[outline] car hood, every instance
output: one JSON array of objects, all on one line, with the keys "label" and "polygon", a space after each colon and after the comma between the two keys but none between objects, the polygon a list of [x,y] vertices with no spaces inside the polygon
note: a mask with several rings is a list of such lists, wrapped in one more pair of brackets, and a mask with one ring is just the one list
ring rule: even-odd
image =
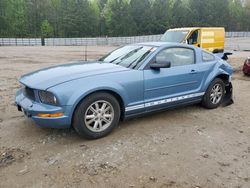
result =
[{"label": "car hood", "polygon": [[45,90],[56,85],[73,80],[85,77],[93,76],[117,72],[126,71],[130,70],[130,69],[117,65],[111,63],[95,62],[89,62],[80,61],[76,62],[73,62],[73,63],[56,66],[43,69],[33,72],[27,74],[22,76],[19,81],[26,86],[34,89]]}]

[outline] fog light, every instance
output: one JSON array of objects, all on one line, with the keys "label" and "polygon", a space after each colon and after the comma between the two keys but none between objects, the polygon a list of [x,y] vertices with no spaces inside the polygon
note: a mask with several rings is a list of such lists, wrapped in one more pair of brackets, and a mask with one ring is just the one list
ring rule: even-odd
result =
[{"label": "fog light", "polygon": [[63,116],[63,113],[61,112],[57,113],[50,114],[46,113],[40,113],[36,116],[43,117],[59,117]]}]

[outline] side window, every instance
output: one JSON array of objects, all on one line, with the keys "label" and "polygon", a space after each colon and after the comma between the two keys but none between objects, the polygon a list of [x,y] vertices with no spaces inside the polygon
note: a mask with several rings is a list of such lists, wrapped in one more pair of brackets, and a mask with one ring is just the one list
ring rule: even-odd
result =
[{"label": "side window", "polygon": [[211,54],[207,52],[203,51],[202,52],[202,60],[205,61],[211,61],[215,60],[215,59],[214,55]]},{"label": "side window", "polygon": [[197,30],[193,32],[187,41],[188,41],[188,44],[197,44],[198,42],[198,37],[199,31]]},{"label": "side window", "polygon": [[177,48],[170,48],[162,50],[161,52],[156,55],[156,62],[167,61],[171,62],[171,67],[187,65],[194,64],[195,62],[195,57],[194,50],[187,48],[181,48],[175,47]]}]

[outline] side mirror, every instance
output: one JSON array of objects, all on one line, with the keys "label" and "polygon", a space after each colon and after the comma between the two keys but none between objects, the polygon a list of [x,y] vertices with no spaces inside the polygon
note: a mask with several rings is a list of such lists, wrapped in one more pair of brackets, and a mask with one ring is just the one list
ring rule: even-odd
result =
[{"label": "side mirror", "polygon": [[171,62],[167,61],[159,61],[161,62],[157,62],[150,64],[150,68],[153,69],[160,70],[158,69],[165,68],[170,68],[171,66]]}]

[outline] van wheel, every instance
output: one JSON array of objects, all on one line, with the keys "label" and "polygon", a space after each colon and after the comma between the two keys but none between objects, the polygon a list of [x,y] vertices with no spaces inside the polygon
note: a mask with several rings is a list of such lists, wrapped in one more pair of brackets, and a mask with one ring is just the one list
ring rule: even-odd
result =
[{"label": "van wheel", "polygon": [[210,84],[203,98],[202,103],[203,106],[209,109],[213,109],[218,107],[222,103],[225,93],[225,83],[219,78],[215,78]]},{"label": "van wheel", "polygon": [[104,92],[100,92],[92,94],[83,100],[78,106],[75,111],[73,119],[73,126],[76,131],[79,135],[84,137],[88,139],[97,139],[108,135],[119,122],[120,116],[120,107],[118,102],[114,96],[108,93]]}]

